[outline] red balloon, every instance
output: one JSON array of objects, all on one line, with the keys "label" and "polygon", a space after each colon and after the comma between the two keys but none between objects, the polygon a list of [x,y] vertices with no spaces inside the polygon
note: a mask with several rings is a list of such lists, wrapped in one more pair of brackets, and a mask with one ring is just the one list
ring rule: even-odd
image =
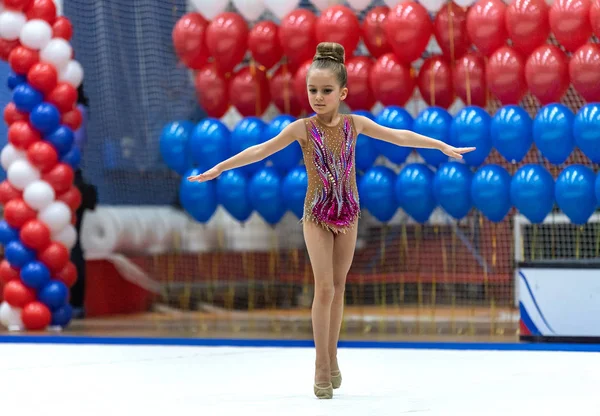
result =
[{"label": "red balloon", "polygon": [[[55,279],[62,282],[69,288],[70,288],[76,283],[77,279],[77,270],[75,266],[72,262],[68,262],[66,266],[60,271],[56,274]],[[0,273],[1,271],[1,263],[0,265]]]},{"label": "red balloon", "polygon": [[527,90],[527,86],[524,73],[524,63],[521,55],[512,48],[507,46],[499,49],[489,58],[488,64],[486,70],[486,80],[489,90],[496,95],[502,104],[518,104],[525,94]]},{"label": "red balloon", "polygon": [[554,45],[547,44],[539,47],[530,55],[526,62],[525,71],[525,75],[528,88],[533,95],[539,100],[542,105],[560,101],[560,100],[567,90],[570,82],[569,78],[567,57],[564,52]]},{"label": "red balloon", "polygon": [[587,42],[592,34],[592,26],[590,18],[590,9],[591,5],[590,0],[555,0],[550,9],[549,14],[549,21],[550,27],[557,41],[568,51],[572,52]]},{"label": "red balloon", "polygon": [[18,121],[28,121],[29,117],[27,113],[22,112],[17,109],[15,104],[11,101],[5,106],[4,113],[4,120],[9,126]]},{"label": "red balloon", "polygon": [[19,236],[24,245],[35,250],[43,250],[51,243],[51,231],[44,223],[36,219],[33,219],[24,224],[20,231]]},{"label": "red balloon", "polygon": [[299,103],[303,111],[309,113],[313,111],[310,105],[308,94],[307,85],[307,78],[308,72],[312,64],[312,59],[303,63],[299,68],[294,75],[293,82],[293,87]]},{"label": "red balloon", "polygon": [[282,113],[296,116],[300,115],[302,107],[298,101],[298,97],[294,92],[294,76],[287,64],[284,64],[279,67],[272,76],[270,80],[270,93],[274,104],[278,109]]},{"label": "red balloon", "polygon": [[248,47],[254,59],[261,65],[268,69],[272,68],[283,57],[283,50],[279,41],[278,28],[274,22],[270,21],[263,21],[256,24],[249,33],[248,40]]},{"label": "red balloon", "polygon": [[311,11],[304,9],[297,9],[290,13],[281,20],[279,30],[279,35],[280,43],[286,56],[292,67],[298,68],[315,55],[317,44],[315,32],[316,32],[317,17]]},{"label": "red balloon", "polygon": [[50,310],[42,303],[38,301],[34,301],[29,303],[23,308],[22,313],[22,320],[24,325],[26,329],[34,331],[38,330],[42,330],[46,328],[51,322],[52,316]]},{"label": "red balloon", "polygon": [[506,28],[505,21],[506,5],[500,0],[480,0],[469,9],[467,16],[467,33],[472,42],[483,55],[489,56],[499,48],[505,45],[508,35]]},{"label": "red balloon", "polygon": [[34,65],[39,61],[39,52],[28,48],[23,46],[16,46],[12,51],[9,56],[9,63],[13,71],[18,74],[23,75],[27,74],[30,69]]},{"label": "red balloon", "polygon": [[83,121],[83,117],[79,109],[75,107],[71,110],[62,114],[61,119],[61,123],[67,127],[75,131],[80,127]]},{"label": "red balloon", "polygon": [[423,6],[411,0],[397,5],[393,7],[388,15],[385,26],[385,31],[387,39],[400,61],[404,63],[411,63],[420,57],[424,51],[428,43],[433,31],[433,26],[427,11]]},{"label": "red balloon", "polygon": [[36,218],[37,212],[26,204],[24,200],[20,198],[14,198],[7,202],[5,206],[4,212],[4,216],[6,221],[11,227],[19,229],[27,222],[31,220]]},{"label": "red balloon", "polygon": [[594,34],[598,37],[600,37],[600,0],[593,0],[590,7],[589,17],[590,19],[591,28]]},{"label": "red balloon", "polygon": [[454,102],[455,98],[453,87],[453,83],[452,72],[449,64],[442,56],[431,56],[424,61],[419,72],[417,82],[420,93],[425,102],[432,106],[438,106],[447,109]]},{"label": "red balloon", "polygon": [[372,92],[369,79],[373,64],[373,62],[369,57],[360,56],[350,58],[346,63],[348,78],[348,87],[349,93],[344,102],[353,110],[370,110],[375,103],[375,98]]},{"label": "red balloon", "polygon": [[18,198],[22,198],[22,191],[19,190],[13,187],[8,180],[3,180],[5,181],[0,182],[0,203],[4,205],[11,200]]},{"label": "red balloon", "polygon": [[434,35],[442,51],[445,58],[449,59],[453,62],[463,56],[467,51],[470,45],[470,40],[467,33],[466,22],[466,11],[453,2],[450,2],[443,6],[436,16],[434,23]]},{"label": "red balloon", "polygon": [[544,0],[514,0],[508,7],[506,11],[506,26],[514,48],[525,56],[528,55],[539,46],[545,43],[550,32],[548,20],[548,7]]},{"label": "red balloon", "polygon": [[21,150],[27,150],[32,144],[41,140],[41,134],[35,129],[26,121],[16,121],[9,126],[8,133],[8,139],[11,144],[17,148]]},{"label": "red balloon", "polygon": [[20,279],[20,274],[19,270],[12,267],[7,260],[2,260],[0,263],[0,283],[6,284],[11,281]]},{"label": "red balloon", "polygon": [[32,144],[27,150],[27,156],[29,161],[42,172],[49,172],[58,162],[58,154],[54,147],[49,143],[45,141],[40,141]]},{"label": "red balloon", "polygon": [[53,32],[53,37],[60,38],[70,41],[72,37],[73,33],[73,28],[71,23],[68,18],[61,16],[57,17],[52,26]]},{"label": "red balloon", "polygon": [[199,102],[202,107],[210,117],[220,118],[226,113],[230,106],[228,95],[229,82],[218,70],[215,64],[211,63],[206,65],[195,74],[195,85],[196,93]]},{"label": "red balloon", "polygon": [[248,30],[247,23],[241,15],[230,12],[225,12],[216,16],[209,24],[206,31],[206,43],[211,55],[215,58],[215,61],[219,70],[225,73],[230,72],[242,61],[247,50]]},{"label": "red balloon", "polygon": [[20,41],[18,39],[16,40],[9,40],[11,41],[1,38],[0,39],[0,59],[4,61],[8,61],[10,54],[16,47],[20,45]]},{"label": "red balloon", "polygon": [[77,210],[81,204],[82,200],[82,196],[78,188],[72,185],[69,190],[59,195],[56,199],[65,203],[73,212]]},{"label": "red balloon", "polygon": [[25,11],[28,20],[39,19],[43,20],[47,22],[51,25],[55,22],[57,15],[57,11],[56,6],[53,0],[33,0],[30,4]]},{"label": "red balloon", "polygon": [[231,103],[240,113],[243,117],[252,116],[261,116],[269,105],[271,100],[269,88],[269,83],[265,71],[257,67],[247,66],[238,70],[232,78],[229,93],[229,99]]},{"label": "red balloon", "polygon": [[600,47],[596,44],[586,44],[574,52],[569,63],[569,73],[571,82],[576,91],[588,102],[595,102],[600,100]]},{"label": "red balloon", "polygon": [[209,52],[206,43],[206,33],[209,22],[199,13],[192,12],[184,15],[177,21],[172,31],[172,38],[176,54],[187,66],[197,69],[206,63],[209,57]]},{"label": "red balloon", "polygon": [[474,53],[468,53],[457,61],[453,72],[454,90],[465,104],[483,107],[487,104],[487,94],[485,74],[485,66],[483,57]]},{"label": "red balloon", "polygon": [[73,109],[77,101],[78,97],[78,93],[76,89],[71,85],[67,83],[58,83],[54,89],[47,95],[46,100],[49,103],[55,105],[60,112],[63,113],[67,112]]},{"label": "red balloon", "polygon": [[38,260],[48,267],[49,270],[53,273],[59,272],[66,266],[69,261],[69,252],[67,248],[62,244],[57,242],[51,242],[47,247],[40,252],[39,251]]},{"label": "red balloon", "polygon": [[378,6],[367,11],[362,24],[362,38],[365,45],[370,54],[376,58],[378,58],[384,54],[392,52],[391,46],[388,42],[385,33],[385,23],[390,9],[386,6]]},{"label": "red balloon", "polygon": [[19,279],[9,281],[4,287],[3,292],[3,296],[4,300],[12,306],[18,308],[23,308],[27,304],[36,300],[36,290],[26,287]]},{"label": "red balloon", "polygon": [[6,9],[17,10],[21,11],[27,7],[30,3],[33,0],[4,0],[4,5]]},{"label": "red balloon", "polygon": [[351,56],[357,48],[360,37],[360,25],[356,14],[348,7],[339,5],[335,5],[326,9],[319,17],[316,24],[315,33],[317,43],[324,42],[335,42],[341,44],[344,48],[346,56]]},{"label": "red balloon", "polygon": [[42,175],[42,179],[50,184],[57,194],[60,194],[69,190],[72,185],[74,177],[74,173],[72,168],[68,165],[62,162],[55,165],[51,170],[46,173]]},{"label": "red balloon", "polygon": [[376,61],[371,70],[369,79],[371,88],[375,98],[385,106],[394,105],[403,106],[411,97],[415,87],[415,81],[412,75],[410,66],[400,61],[395,54],[390,53],[382,56]]},{"label": "red balloon", "polygon": [[27,79],[30,85],[37,90],[45,94],[51,92],[57,85],[58,79],[58,75],[57,71],[53,65],[44,62],[40,62],[33,65],[27,74]]}]

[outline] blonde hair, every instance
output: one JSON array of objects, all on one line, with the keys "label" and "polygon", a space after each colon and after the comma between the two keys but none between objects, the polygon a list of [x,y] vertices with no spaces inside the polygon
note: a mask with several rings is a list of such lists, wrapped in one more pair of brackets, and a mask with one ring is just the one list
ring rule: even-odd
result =
[{"label": "blonde hair", "polygon": [[345,65],[345,52],[344,48],[341,44],[332,42],[322,42],[317,47],[315,55],[309,71],[313,69],[328,69],[332,71],[340,85],[341,89],[347,86],[347,71]]}]

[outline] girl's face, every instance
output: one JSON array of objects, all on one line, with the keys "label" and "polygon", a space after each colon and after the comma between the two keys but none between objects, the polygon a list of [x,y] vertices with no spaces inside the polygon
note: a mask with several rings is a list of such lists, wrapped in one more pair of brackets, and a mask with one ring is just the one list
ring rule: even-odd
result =
[{"label": "girl's face", "polygon": [[341,101],[345,99],[348,92],[347,88],[341,88],[334,74],[329,69],[314,69],[309,72],[307,83],[308,96],[310,105],[314,112],[318,114],[326,114],[338,110]]}]

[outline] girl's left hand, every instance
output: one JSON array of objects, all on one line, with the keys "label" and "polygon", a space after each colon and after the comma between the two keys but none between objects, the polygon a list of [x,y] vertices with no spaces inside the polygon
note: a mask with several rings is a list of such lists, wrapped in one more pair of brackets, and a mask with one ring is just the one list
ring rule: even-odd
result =
[{"label": "girl's left hand", "polygon": [[453,158],[460,159],[462,159],[462,155],[466,153],[468,153],[475,150],[477,148],[473,147],[466,147],[458,148],[445,144],[440,150],[445,154]]}]

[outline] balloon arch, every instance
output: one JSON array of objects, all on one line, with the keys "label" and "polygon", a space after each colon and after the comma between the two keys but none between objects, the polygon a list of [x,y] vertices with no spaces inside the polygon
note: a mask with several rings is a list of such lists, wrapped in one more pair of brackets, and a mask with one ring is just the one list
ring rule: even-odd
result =
[{"label": "balloon arch", "polygon": [[[532,222],[542,222],[556,203],[574,224],[586,223],[600,199],[600,181],[589,166],[564,164],[577,147],[592,163],[600,163],[600,81],[600,48],[590,39],[593,34],[600,35],[600,2],[557,0],[549,6],[544,0],[513,0],[507,5],[500,0],[420,1],[386,1],[390,6],[368,8],[370,0],[347,1],[353,8],[313,0],[320,13],[297,7],[298,1],[268,0],[232,0],[239,13],[226,12],[227,1],[192,1],[197,10],[180,17],[171,34],[177,57],[193,72],[199,103],[210,117],[196,125],[178,120],[165,127],[161,137],[161,152],[166,165],[183,175],[180,196],[184,208],[198,221],[207,222],[220,204],[241,223],[255,210],[271,225],[275,225],[288,210],[301,217],[306,178],[299,147],[294,145],[274,155],[270,160],[227,173],[216,182],[189,184],[184,177],[208,168],[234,153],[272,137],[295,118],[310,113],[304,79],[318,41],[335,41],[345,45],[350,93],[347,103],[352,112],[366,115],[382,125],[413,130],[458,146],[477,146],[477,151],[465,156],[463,164],[452,161],[436,150],[418,150],[424,163],[406,163],[412,149],[400,148],[362,136],[357,141],[356,162],[360,173],[359,190],[363,207],[383,223],[390,220],[399,207],[420,223],[425,222],[438,205],[456,220],[465,217],[474,206],[492,222],[500,222],[513,206]],[[403,107],[417,90],[428,106],[414,117]],[[575,109],[560,103],[570,86],[589,103]],[[231,131],[219,120],[232,106],[244,117]],[[271,102],[281,114],[267,123],[261,119]],[[532,114],[519,105],[525,99],[539,103],[541,110]],[[496,149],[506,163],[488,164],[491,149]],[[467,105],[452,116],[447,110],[457,98]],[[398,166],[399,172],[375,164],[379,156]],[[558,166],[560,170],[556,180],[539,161]],[[280,21],[257,21],[268,8]],[[538,160],[530,164],[526,158],[533,146],[538,150]],[[439,53],[426,53],[433,36],[439,47]],[[385,107],[374,116],[370,111],[377,102]],[[361,39],[368,56],[357,55]],[[490,96],[502,105],[493,113]],[[521,164],[511,175],[511,164]],[[357,11],[365,17],[359,22]]]}]

